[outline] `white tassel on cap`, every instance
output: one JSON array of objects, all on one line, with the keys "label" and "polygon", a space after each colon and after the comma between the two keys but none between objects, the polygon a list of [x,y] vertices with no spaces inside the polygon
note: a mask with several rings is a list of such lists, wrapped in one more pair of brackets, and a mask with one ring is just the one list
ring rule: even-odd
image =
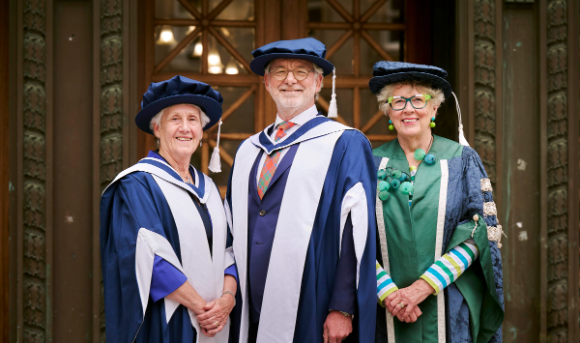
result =
[{"label": "white tassel on cap", "polygon": [[220,142],[221,127],[223,122],[220,120],[218,128],[218,131],[216,145],[213,151],[208,168],[208,169],[214,173],[218,173],[221,172],[221,161],[219,152],[220,152],[219,146]]},{"label": "white tassel on cap", "polygon": [[455,100],[456,104],[456,108],[458,115],[458,120],[459,124],[458,128],[459,134],[459,143],[464,146],[469,146],[469,144],[464,135],[462,121],[460,108],[458,100],[454,92],[452,92],[452,94]]},{"label": "white tassel on cap", "polygon": [[335,68],[333,69],[332,88],[332,94],[328,112],[328,118],[337,118],[338,115],[337,110],[336,96],[335,89],[335,78],[336,80]]}]

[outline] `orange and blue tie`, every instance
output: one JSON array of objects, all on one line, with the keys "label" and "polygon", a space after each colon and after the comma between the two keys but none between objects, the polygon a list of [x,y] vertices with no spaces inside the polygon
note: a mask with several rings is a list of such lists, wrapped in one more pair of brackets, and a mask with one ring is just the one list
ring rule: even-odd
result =
[{"label": "orange and blue tie", "polygon": [[[282,151],[278,150],[266,157],[263,168],[262,168],[258,184],[258,192],[260,199],[262,199],[273,177],[277,167]],[[287,130],[295,125],[294,123],[284,121],[279,124],[275,137],[275,141],[278,141],[286,135],[286,130]]]}]

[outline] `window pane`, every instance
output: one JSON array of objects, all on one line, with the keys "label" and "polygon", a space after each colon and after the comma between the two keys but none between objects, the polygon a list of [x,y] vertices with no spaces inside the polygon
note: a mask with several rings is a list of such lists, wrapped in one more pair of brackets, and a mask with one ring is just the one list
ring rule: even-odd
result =
[{"label": "window pane", "polygon": [[[405,5],[403,0],[389,0],[383,5],[378,9],[375,12],[367,22],[382,23],[404,23],[404,5]],[[375,1],[367,0],[363,0],[361,4],[366,9],[361,11],[363,14],[369,6]]]},{"label": "window pane", "polygon": [[[236,20],[253,21],[255,16],[254,11],[254,0],[234,0],[215,18],[221,20]],[[223,0],[211,0],[209,4],[216,4],[214,7]]]},{"label": "window pane", "polygon": [[223,27],[219,28],[215,27],[237,51],[249,62],[252,58],[251,52],[255,49],[255,34],[253,28],[247,28]]},{"label": "window pane", "polygon": [[[176,0],[155,0],[155,17],[161,19],[177,18],[182,19],[195,19],[195,17],[184,7]],[[190,4],[199,11],[201,11],[201,0],[196,1],[189,1]]]},{"label": "window pane", "polygon": [[[155,65],[159,64],[175,47],[183,39],[196,28],[193,26],[171,26],[165,25],[155,27]],[[199,33],[192,43],[185,47],[168,65],[163,68],[163,72],[176,72],[180,71],[189,72],[201,72],[201,36]]]},{"label": "window pane", "polygon": [[219,44],[214,36],[210,34],[209,37],[208,68],[208,72],[211,74],[247,74],[248,72],[244,68],[226,49],[226,48]]},{"label": "window pane", "polygon": [[[329,4],[324,0],[309,0],[307,5],[308,9],[309,21],[314,22],[345,22],[344,18]],[[339,0],[338,3],[340,3],[345,10],[350,14],[352,10],[352,0]]]},{"label": "window pane", "polygon": [[[353,126],[353,89],[344,89],[336,89],[337,99],[336,97],[337,103],[338,114],[346,121],[349,126]],[[320,97],[324,99],[326,102],[330,102],[332,92],[332,84],[325,84],[323,88],[320,93]],[[325,115],[328,113],[318,104],[316,104],[317,108]]]},{"label": "window pane", "polygon": [[[353,46],[352,37],[350,37],[334,54],[327,59],[335,66],[337,75],[353,75]],[[334,43],[345,31],[337,30],[312,30],[309,35],[310,36],[317,39],[325,44],[328,50]],[[334,42],[328,45],[327,42]]]}]

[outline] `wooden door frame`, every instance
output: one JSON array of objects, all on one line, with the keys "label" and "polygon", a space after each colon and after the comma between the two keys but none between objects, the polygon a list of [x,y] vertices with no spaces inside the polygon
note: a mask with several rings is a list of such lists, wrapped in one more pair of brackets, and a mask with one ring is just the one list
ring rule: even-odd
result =
[{"label": "wooden door frame", "polygon": [[10,106],[10,56],[9,52],[10,34],[10,5],[9,0],[4,0],[0,2],[0,31],[2,36],[0,39],[0,186],[0,229],[0,341],[5,342],[9,342],[9,313],[10,309],[9,302],[10,287],[9,282],[9,272],[10,268],[9,251],[9,172],[10,141],[9,138],[11,130],[9,130],[10,124],[9,116]]}]

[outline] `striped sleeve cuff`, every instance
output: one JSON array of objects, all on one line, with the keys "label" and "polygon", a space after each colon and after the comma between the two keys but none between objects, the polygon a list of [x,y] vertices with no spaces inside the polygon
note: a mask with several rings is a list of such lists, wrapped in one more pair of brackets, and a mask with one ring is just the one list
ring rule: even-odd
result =
[{"label": "striped sleeve cuff", "polygon": [[452,249],[433,264],[420,278],[424,280],[430,284],[435,290],[435,295],[436,295],[450,284],[456,281],[459,276],[477,259],[479,252],[477,245],[473,239],[469,239]]},{"label": "striped sleeve cuff", "polygon": [[399,289],[395,284],[391,278],[384,270],[378,262],[376,264],[377,290],[377,299],[380,305],[384,307],[383,301],[392,293]]}]

